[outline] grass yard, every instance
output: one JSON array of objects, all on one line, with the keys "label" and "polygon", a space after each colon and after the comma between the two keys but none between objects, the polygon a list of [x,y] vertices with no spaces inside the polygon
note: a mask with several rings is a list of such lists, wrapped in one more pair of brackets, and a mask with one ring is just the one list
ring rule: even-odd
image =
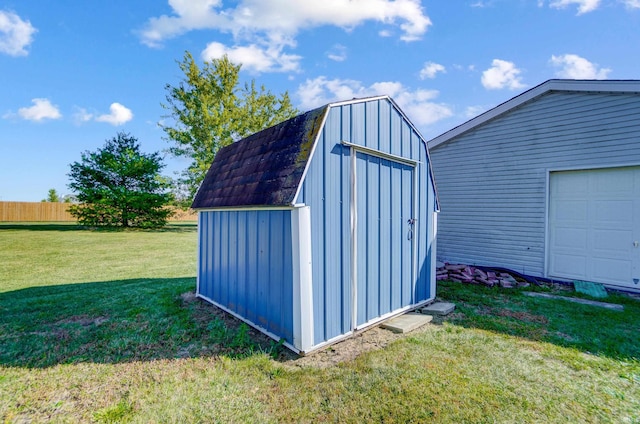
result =
[{"label": "grass yard", "polygon": [[522,291],[444,283],[439,286],[439,298],[457,303],[456,313],[398,339],[383,349],[363,353],[354,360],[327,367],[303,365],[279,346],[192,296],[195,287],[196,227],[192,224],[174,224],[161,231],[91,231],[69,224],[0,224],[0,420],[6,422],[426,422],[459,423],[464,422],[539,423],[543,422],[640,423],[640,301],[626,296],[611,296],[606,300],[625,305],[624,313],[562,301],[524,296]]}]

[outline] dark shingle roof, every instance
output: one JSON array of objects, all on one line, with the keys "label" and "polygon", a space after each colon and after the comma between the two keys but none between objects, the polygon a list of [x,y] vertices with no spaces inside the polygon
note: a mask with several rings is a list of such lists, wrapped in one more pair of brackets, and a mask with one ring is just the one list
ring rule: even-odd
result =
[{"label": "dark shingle roof", "polygon": [[327,106],[308,112],[254,134],[219,150],[196,195],[192,205],[193,209],[227,207],[270,206],[284,206],[292,204],[310,155],[314,143],[320,130]]}]

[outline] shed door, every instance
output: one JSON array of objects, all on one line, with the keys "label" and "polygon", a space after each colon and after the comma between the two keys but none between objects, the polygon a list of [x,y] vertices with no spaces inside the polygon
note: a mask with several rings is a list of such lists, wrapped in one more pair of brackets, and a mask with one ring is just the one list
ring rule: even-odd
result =
[{"label": "shed door", "polygon": [[414,167],[407,164],[378,157],[363,152],[356,152],[356,189],[355,210],[357,215],[356,226],[356,297],[355,301],[356,315],[356,328],[413,303],[414,234],[417,229],[417,222],[413,221]]},{"label": "shed door", "polygon": [[640,167],[627,167],[606,169],[558,172],[550,173],[549,231],[549,276],[554,277],[590,281],[636,289],[640,289]]}]

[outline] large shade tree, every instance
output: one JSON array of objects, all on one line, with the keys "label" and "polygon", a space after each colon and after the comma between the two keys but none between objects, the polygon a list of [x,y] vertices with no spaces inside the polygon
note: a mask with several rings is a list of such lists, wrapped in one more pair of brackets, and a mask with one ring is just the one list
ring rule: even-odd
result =
[{"label": "large shade tree", "polygon": [[166,85],[166,103],[161,106],[169,111],[162,126],[168,141],[174,142],[174,146],[169,149],[174,156],[185,157],[192,161],[183,173],[178,185],[183,188],[185,200],[189,201],[197,190],[219,149],[233,142],[295,116],[298,112],[292,105],[287,92],[277,96],[266,90],[264,86],[256,87],[255,79],[241,86],[239,82],[239,73],[241,66],[233,64],[226,56],[206,62],[200,68],[189,52],[185,52],[182,62],[178,62],[184,77],[177,86]]},{"label": "large shade tree", "polygon": [[164,166],[162,159],[158,153],[145,154],[141,152],[137,139],[125,133],[120,132],[114,138],[107,140],[103,147],[94,152],[85,151],[81,156],[81,160],[70,165],[70,189],[77,193],[77,199],[80,203],[70,207],[69,212],[75,216],[80,224],[92,226],[111,226],[153,228],[164,226],[172,211],[166,207],[172,196],[168,193],[169,182],[159,174]]}]

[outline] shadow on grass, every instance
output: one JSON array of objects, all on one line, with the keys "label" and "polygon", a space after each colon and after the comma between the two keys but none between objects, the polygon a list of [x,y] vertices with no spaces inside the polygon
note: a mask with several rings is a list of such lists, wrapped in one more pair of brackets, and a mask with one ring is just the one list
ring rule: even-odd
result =
[{"label": "shadow on grass", "polygon": [[5,366],[39,368],[63,364],[87,362],[100,363],[115,363],[189,357],[222,356],[237,358],[264,352],[273,356],[288,355],[275,342],[219,309],[196,298],[194,294],[195,277],[166,279],[137,279],[28,288],[0,294],[0,364]]},{"label": "shadow on grass", "polygon": [[438,282],[438,298],[455,303],[457,308],[454,313],[440,320],[464,327],[481,329],[524,338],[529,340],[546,342],[588,353],[605,356],[618,360],[640,360],[640,301],[628,296],[616,294],[608,297],[605,301],[624,305],[624,311],[615,311],[593,306],[574,303],[559,299],[546,299],[527,296],[522,292],[531,291],[543,291],[564,296],[576,296],[573,292],[562,291],[556,292],[551,288],[532,287],[523,289],[511,289],[493,288],[449,282]]},{"label": "shadow on grass", "polygon": [[0,222],[0,231],[5,230],[32,231],[89,231],[112,232],[130,231],[131,232],[169,232],[173,233],[194,232],[197,230],[197,222],[187,221],[189,222],[170,222],[164,227],[157,229],[145,229],[113,227],[88,227],[72,223],[61,222],[57,223],[46,222],[40,223],[6,223]]}]

